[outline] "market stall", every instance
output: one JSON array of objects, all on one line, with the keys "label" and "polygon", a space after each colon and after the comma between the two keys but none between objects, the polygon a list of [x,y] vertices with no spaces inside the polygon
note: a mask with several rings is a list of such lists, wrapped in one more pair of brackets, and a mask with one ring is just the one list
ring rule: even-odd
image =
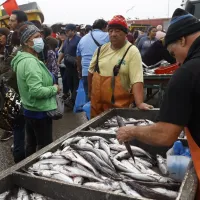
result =
[{"label": "market stall", "polygon": [[[115,116],[120,116],[126,118],[133,118],[137,120],[142,119],[147,119],[155,122],[159,110],[141,111],[129,109],[113,109],[115,110],[108,111],[86,123],[69,133],[64,136],[26,159],[18,164],[5,171],[0,174],[0,194],[10,189],[15,186],[22,187],[30,191],[36,192],[45,196],[50,197],[54,199],[58,199],[62,200],[66,199],[75,200],[79,199],[80,200],[94,200],[111,199],[109,200],[120,199],[124,200],[127,199],[147,199],[145,198],[135,198],[125,194],[117,194],[112,191],[105,191],[102,189],[94,189],[81,185],[77,185],[69,183],[64,182],[59,180],[55,180],[36,175],[25,173],[24,170],[31,166],[39,160],[40,156],[47,152],[54,152],[61,148],[62,144],[68,139],[76,136],[85,137],[97,136],[109,140],[116,137],[114,133],[99,133],[92,131],[88,131],[103,125],[108,120]],[[178,191],[178,196],[176,199],[186,200],[190,200],[194,199],[197,188],[197,177],[193,166],[191,162],[190,164],[184,178]],[[163,147],[155,147],[143,144],[135,140],[132,144],[143,149],[153,155],[157,154],[159,152],[164,157],[169,148]],[[185,144],[188,143],[184,140]]]}]

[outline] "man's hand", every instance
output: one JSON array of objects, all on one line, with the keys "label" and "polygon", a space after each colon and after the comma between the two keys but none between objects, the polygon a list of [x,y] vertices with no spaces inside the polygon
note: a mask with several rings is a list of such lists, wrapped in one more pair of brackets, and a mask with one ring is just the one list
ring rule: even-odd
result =
[{"label": "man's hand", "polygon": [[82,77],[82,72],[78,67],[77,70],[79,79],[83,78]]},{"label": "man's hand", "polygon": [[141,110],[149,110],[155,108],[153,106],[145,103],[142,103],[138,105],[137,108]]},{"label": "man's hand", "polygon": [[126,127],[122,127],[118,129],[117,134],[117,138],[120,143],[126,142],[130,141],[134,139],[134,133],[133,135],[135,127],[133,126],[128,126]]}]

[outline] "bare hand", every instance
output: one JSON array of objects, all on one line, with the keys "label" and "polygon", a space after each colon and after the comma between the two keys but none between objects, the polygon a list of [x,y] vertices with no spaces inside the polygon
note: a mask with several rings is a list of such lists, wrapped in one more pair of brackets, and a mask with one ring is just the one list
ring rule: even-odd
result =
[{"label": "bare hand", "polygon": [[82,72],[80,71],[78,71],[78,76],[80,80],[82,77]]},{"label": "bare hand", "polygon": [[133,133],[135,128],[134,126],[129,126],[125,127],[122,127],[118,129],[117,134],[117,138],[120,143],[126,142],[130,141],[134,139]]},{"label": "bare hand", "polygon": [[149,110],[155,108],[153,106],[145,103],[142,103],[136,107],[139,109],[142,110]]},{"label": "bare hand", "polygon": [[61,89],[57,84],[54,84],[54,85],[57,89],[57,93],[60,93]]}]

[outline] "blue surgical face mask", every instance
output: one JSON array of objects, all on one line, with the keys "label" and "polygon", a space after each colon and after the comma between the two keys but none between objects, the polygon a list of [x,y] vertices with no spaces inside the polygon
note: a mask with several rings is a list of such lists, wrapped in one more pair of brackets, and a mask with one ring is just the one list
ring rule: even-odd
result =
[{"label": "blue surgical face mask", "polygon": [[34,38],[33,41],[34,44],[32,48],[38,53],[42,52],[44,48],[44,43],[42,38]]}]

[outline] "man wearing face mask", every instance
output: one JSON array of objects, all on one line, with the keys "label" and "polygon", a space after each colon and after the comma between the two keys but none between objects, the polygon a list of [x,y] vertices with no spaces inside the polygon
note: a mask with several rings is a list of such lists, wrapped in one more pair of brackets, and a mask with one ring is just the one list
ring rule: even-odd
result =
[{"label": "man wearing face mask", "polygon": [[22,103],[24,109],[24,113],[26,124],[26,157],[29,156],[52,142],[52,119],[47,116],[47,111],[53,110],[57,108],[56,95],[59,91],[58,85],[53,84],[53,78],[51,74],[46,67],[43,62],[38,59],[38,54],[42,51],[44,47],[44,43],[41,37],[39,29],[33,25],[23,25],[19,30],[20,42],[22,46],[22,52],[19,51],[12,61],[13,72],[16,72],[17,82]]}]

